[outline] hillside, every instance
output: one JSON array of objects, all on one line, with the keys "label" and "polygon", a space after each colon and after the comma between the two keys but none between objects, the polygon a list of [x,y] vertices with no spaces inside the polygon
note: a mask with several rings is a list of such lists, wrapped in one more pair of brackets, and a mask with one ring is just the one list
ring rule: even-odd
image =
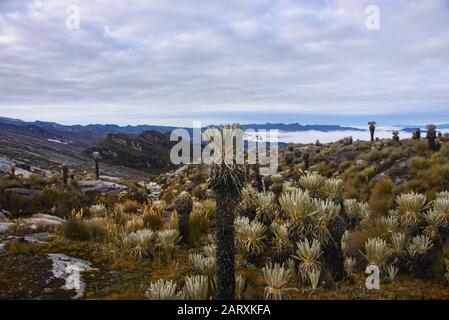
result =
[{"label": "hillside", "polygon": [[95,146],[89,148],[82,153],[88,157],[95,151],[99,151],[102,157],[102,160],[108,163],[124,166],[131,168],[146,170],[154,173],[156,172],[167,171],[174,168],[170,161],[170,151],[174,143],[170,141],[168,136],[155,131],[146,131],[136,136],[132,136],[124,134],[108,134],[106,138],[100,142]]},{"label": "hillside", "polygon": [[[448,299],[449,295],[445,281],[449,273],[449,233],[449,141],[443,140],[440,150],[431,150],[427,140],[402,140],[398,142],[389,139],[372,142],[352,142],[348,140],[319,145],[290,145],[280,150],[279,174],[269,177],[258,177],[254,168],[248,168],[247,175],[233,175],[233,182],[241,185],[241,193],[226,199],[226,204],[235,212],[235,243],[238,298],[254,299]],[[194,281],[193,275],[213,278],[215,273],[217,216],[220,191],[230,186],[224,179],[219,184],[210,184],[216,173],[201,166],[189,166],[148,179],[130,176],[120,179],[103,177],[96,181],[92,172],[79,172],[65,187],[60,173],[36,174],[29,177],[9,172],[0,166],[0,255],[0,298],[53,299],[57,298],[118,299],[157,299],[157,286],[166,287],[171,279],[183,290],[185,281]],[[136,167],[140,172],[163,163],[155,163],[149,150],[158,150],[161,160],[170,145],[165,135],[149,131],[136,136],[110,134],[94,148],[84,151],[100,150],[103,157],[101,163],[118,161]],[[86,273],[82,274],[83,290],[63,290],[61,279],[52,275],[55,260],[84,266]],[[365,289],[365,267],[369,264],[379,265],[382,271],[381,290]],[[285,274],[281,297],[270,294],[268,272]],[[207,300],[215,295],[207,281],[201,297]],[[310,251],[312,268],[308,271],[300,266]],[[184,291],[176,291],[169,298],[183,298]],[[189,214],[187,225],[182,219]]]}]

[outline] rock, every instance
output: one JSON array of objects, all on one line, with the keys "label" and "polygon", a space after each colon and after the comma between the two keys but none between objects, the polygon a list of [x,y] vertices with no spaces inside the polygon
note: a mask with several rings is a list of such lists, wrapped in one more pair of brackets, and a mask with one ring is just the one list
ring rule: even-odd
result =
[{"label": "rock", "polygon": [[87,261],[67,256],[67,255],[59,253],[55,253],[53,254],[48,254],[53,264],[52,269],[52,273],[55,278],[61,279],[67,282],[62,287],[62,289],[67,290],[76,290],[76,296],[72,299],[77,299],[81,298],[84,294],[85,284],[82,279],[82,273],[86,272],[99,270],[92,267],[91,263]]},{"label": "rock", "polygon": [[21,188],[9,188],[4,190],[6,195],[11,196],[11,194],[15,194],[29,201],[34,201],[38,195],[42,193],[42,191],[38,190],[27,189]]},{"label": "rock", "polygon": [[112,192],[116,191],[119,192],[128,190],[128,187],[124,185],[118,184],[117,183],[98,180],[91,180],[87,181],[82,181],[78,182],[78,186],[82,192],[99,192],[101,193]]},{"label": "rock", "polygon": [[137,183],[140,187],[145,188],[148,193],[148,198],[152,200],[159,200],[160,195],[162,187],[158,184],[156,182],[152,182],[146,183],[143,181],[141,181]]},{"label": "rock", "polygon": [[21,236],[11,235],[3,237],[0,237],[0,251],[3,249],[6,244],[16,241],[23,242],[32,243],[30,244],[42,243],[50,237],[50,233],[44,232],[40,233],[34,233]]},{"label": "rock", "polygon": [[380,172],[374,177],[371,179],[370,183],[376,183],[384,177],[388,176],[395,184],[401,184],[407,181],[411,178],[408,173],[410,169],[411,165],[411,159],[404,158],[395,161],[390,167],[386,168]]},{"label": "rock", "polygon": [[120,181],[122,179],[118,177],[107,176],[103,175],[100,175],[100,180],[102,180],[110,182],[114,182],[116,183]]},{"label": "rock", "polygon": [[3,209],[0,211],[2,215],[3,214],[6,218],[7,216],[7,218],[11,216],[11,212],[7,210]]},{"label": "rock", "polygon": [[32,243],[42,243],[50,237],[50,233],[46,232],[40,232],[42,233],[37,233],[25,235],[22,239],[27,242]]},{"label": "rock", "polygon": [[50,171],[29,165],[29,164],[22,161],[14,160],[9,159],[4,157],[0,157],[0,172],[6,172],[8,177],[9,176],[10,168],[13,163],[17,166],[16,169],[15,173],[17,176],[21,176],[25,178],[29,178],[33,173],[39,173],[45,176],[49,176],[51,173]]},{"label": "rock", "polygon": [[55,216],[44,214],[35,214],[31,216],[32,217],[21,219],[20,222],[20,227],[24,228],[37,229],[38,227],[43,228],[50,227],[55,227],[60,225],[64,223],[64,219]]},{"label": "rock", "polygon": [[3,212],[0,212],[0,222],[8,222],[9,220]]},{"label": "rock", "polygon": [[0,224],[0,234],[5,233],[12,227],[16,224],[15,223],[3,222],[1,223]]}]

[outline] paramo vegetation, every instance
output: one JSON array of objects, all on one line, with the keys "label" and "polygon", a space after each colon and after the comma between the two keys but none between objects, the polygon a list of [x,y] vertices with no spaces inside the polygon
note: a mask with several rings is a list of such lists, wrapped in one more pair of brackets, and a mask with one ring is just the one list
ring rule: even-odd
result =
[{"label": "paramo vegetation", "polygon": [[[37,212],[61,216],[65,222],[53,229],[53,236],[49,241],[26,246],[8,243],[0,254],[0,259],[12,259],[16,255],[31,254],[38,255],[59,251],[91,261],[99,271],[86,280],[86,298],[187,299],[356,299],[449,298],[449,138],[437,134],[435,126],[428,126],[427,136],[417,131],[411,140],[400,140],[400,133],[387,140],[375,140],[375,122],[369,122],[373,142],[354,141],[349,137],[331,144],[291,145],[281,148],[279,173],[269,177],[259,176],[257,166],[234,165],[191,166],[179,174],[161,174],[153,179],[161,188],[159,199],[149,199],[147,190],[136,181],[120,180],[120,184],[128,186],[126,190],[97,193],[83,193],[79,186],[80,181],[100,179],[101,159],[97,153],[93,161],[96,169],[91,173],[76,172],[62,165],[60,175],[23,177],[16,175],[14,167],[0,179],[0,207],[9,211],[14,219]],[[372,293],[365,288],[365,268],[372,263],[381,269],[381,290]],[[12,189],[38,190],[29,201]],[[0,267],[0,287],[6,285],[5,270]],[[26,231],[14,228],[6,231],[11,235]]]}]

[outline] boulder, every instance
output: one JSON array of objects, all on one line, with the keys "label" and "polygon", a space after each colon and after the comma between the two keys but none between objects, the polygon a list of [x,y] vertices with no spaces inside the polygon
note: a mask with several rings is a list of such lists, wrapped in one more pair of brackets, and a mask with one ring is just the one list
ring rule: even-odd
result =
[{"label": "boulder", "polygon": [[3,212],[0,212],[0,223],[3,222],[8,222],[9,220]]},{"label": "boulder", "polygon": [[128,190],[127,186],[112,182],[97,180],[90,180],[88,181],[80,181],[78,182],[78,186],[82,192],[97,192],[101,193],[114,192],[119,192]]},{"label": "boulder", "polygon": [[27,189],[23,188],[7,188],[9,189],[5,189],[5,194],[9,196],[12,196],[10,195],[14,194],[23,198],[26,200],[30,201],[34,201],[38,195],[42,193],[42,191],[38,190]]},{"label": "boulder", "polygon": [[6,222],[1,222],[0,225],[0,234],[7,232],[9,229],[15,225],[14,223]]}]

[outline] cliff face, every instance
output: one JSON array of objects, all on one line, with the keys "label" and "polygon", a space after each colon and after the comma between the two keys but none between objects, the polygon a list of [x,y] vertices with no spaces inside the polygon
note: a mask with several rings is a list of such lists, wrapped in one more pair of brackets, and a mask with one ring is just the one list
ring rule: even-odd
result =
[{"label": "cliff face", "polygon": [[132,168],[144,170],[152,173],[156,173],[174,168],[170,161],[170,151],[174,143],[169,140],[168,136],[155,131],[146,131],[136,136],[117,133],[119,134],[108,134],[104,140],[100,142],[97,146],[89,148],[83,152],[88,155],[95,151],[100,151],[103,161],[117,165],[121,165]]}]

